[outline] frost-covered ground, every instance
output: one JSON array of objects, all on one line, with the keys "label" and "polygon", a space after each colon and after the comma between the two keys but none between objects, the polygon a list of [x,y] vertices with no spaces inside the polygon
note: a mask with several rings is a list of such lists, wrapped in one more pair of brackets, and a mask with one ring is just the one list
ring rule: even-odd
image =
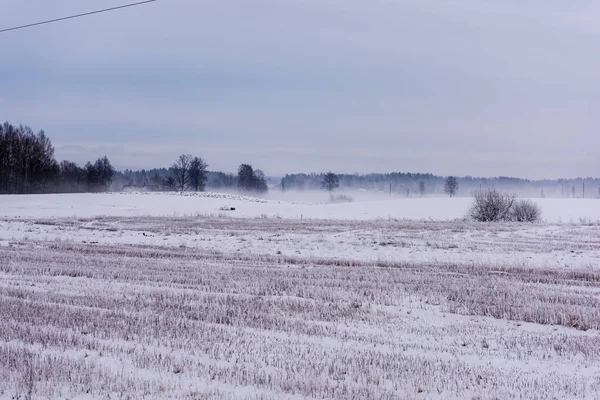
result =
[{"label": "frost-covered ground", "polygon": [[[600,388],[600,225],[592,214],[581,214],[584,223],[561,216],[563,223],[521,224],[479,224],[460,221],[396,220],[373,214],[361,221],[341,217],[345,205],[370,210],[371,201],[339,205],[294,204],[224,195],[189,196],[116,194],[102,195],[0,197],[0,243],[0,399],[49,398],[243,399],[316,398],[350,399],[597,398]],[[388,205],[415,203],[459,204],[463,199],[391,200]],[[277,207],[283,210],[302,209],[303,218],[284,218],[259,207]],[[326,219],[319,209],[330,207],[341,214],[339,219]],[[220,211],[226,204],[237,211]],[[168,209],[176,203],[182,210]]]},{"label": "frost-covered ground", "polygon": [[0,219],[0,247],[21,242],[63,242],[120,245],[166,246],[258,255],[276,255],[337,260],[351,259],[356,261],[379,262],[459,263],[524,267],[571,269],[575,268],[600,269],[600,224],[486,224],[455,221],[395,221],[385,220],[363,221],[337,220],[290,220],[275,218],[214,218],[198,216],[194,217],[112,217],[57,219]]}]

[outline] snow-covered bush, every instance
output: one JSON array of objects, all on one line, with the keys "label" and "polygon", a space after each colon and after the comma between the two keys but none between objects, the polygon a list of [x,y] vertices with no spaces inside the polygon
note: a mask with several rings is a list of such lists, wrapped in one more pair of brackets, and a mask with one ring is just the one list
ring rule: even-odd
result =
[{"label": "snow-covered bush", "polygon": [[503,221],[526,222],[536,222],[540,220],[541,216],[541,210],[537,204],[529,200],[516,201],[516,195],[512,194],[504,194],[500,193],[494,189],[473,193],[474,198],[472,204],[467,214],[468,218],[480,222],[498,222]]},{"label": "snow-covered bush", "polygon": [[536,222],[540,220],[542,212],[540,208],[537,204],[532,201],[528,200],[520,200],[515,203],[512,208],[510,213],[510,217],[512,221],[519,222]]},{"label": "snow-covered bush", "polygon": [[479,222],[492,222],[507,221],[511,219],[511,211],[514,205],[517,196],[513,194],[503,194],[493,189],[489,189],[484,191],[475,192],[473,202],[468,212],[468,217]]}]

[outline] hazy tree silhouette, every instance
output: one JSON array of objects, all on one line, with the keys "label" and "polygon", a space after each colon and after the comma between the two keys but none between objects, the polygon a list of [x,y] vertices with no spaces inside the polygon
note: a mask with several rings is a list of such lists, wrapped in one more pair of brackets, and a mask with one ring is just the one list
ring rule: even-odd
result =
[{"label": "hazy tree silhouette", "polygon": [[254,186],[254,181],[253,183],[254,175],[254,170],[252,166],[248,164],[241,164],[238,169],[238,186],[241,190],[248,191],[252,190]]},{"label": "hazy tree silhouette", "polygon": [[85,190],[85,184],[86,182],[85,177],[86,173],[83,169],[73,162],[65,160],[60,163],[59,167],[60,171],[60,179],[59,188],[61,191],[76,192]]},{"label": "hazy tree silhouette", "polygon": [[446,178],[444,190],[450,197],[454,197],[456,195],[458,188],[458,181],[456,177],[450,176]]},{"label": "hazy tree silhouette", "polygon": [[264,173],[260,170],[254,170],[252,166],[248,164],[241,164],[238,169],[238,187],[240,190],[249,192],[252,191],[260,192],[264,192],[268,191],[268,189],[264,175]]},{"label": "hazy tree silhouette", "polygon": [[335,189],[339,188],[339,177],[335,174],[332,172],[328,172],[323,178],[321,185],[322,189],[329,191],[330,193],[334,191]]},{"label": "hazy tree silhouette", "polygon": [[419,193],[421,197],[424,196],[425,192],[425,183],[422,181],[420,181],[419,184]]},{"label": "hazy tree silhouette", "polygon": [[95,162],[94,166],[97,171],[99,179],[99,184],[103,190],[108,190],[112,181],[114,174],[114,169],[111,164],[107,156],[105,156],[100,158]]},{"label": "hazy tree silhouette", "polygon": [[264,174],[262,170],[258,169],[257,168],[254,172],[254,180],[255,190],[259,192],[264,192],[268,191],[268,187],[266,183],[266,179]]}]

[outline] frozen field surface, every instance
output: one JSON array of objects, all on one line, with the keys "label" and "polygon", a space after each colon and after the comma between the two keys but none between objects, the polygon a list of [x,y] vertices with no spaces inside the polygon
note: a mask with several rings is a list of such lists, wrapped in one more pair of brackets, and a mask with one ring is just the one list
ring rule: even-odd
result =
[{"label": "frozen field surface", "polygon": [[[108,194],[68,194],[46,195],[0,196],[0,217],[83,217],[106,216],[178,216],[203,214],[216,216],[224,212],[223,207],[236,208],[236,211],[226,211],[227,215],[238,217],[278,217],[292,219],[308,218],[313,219],[353,219],[358,220],[381,219],[414,219],[451,220],[464,217],[471,202],[471,198],[414,198],[360,197],[353,203],[327,204],[328,196],[323,193],[311,193],[310,195],[273,193],[270,200],[220,193],[190,193],[183,196],[177,193],[110,193]],[[534,199],[542,208],[544,219],[549,222],[600,222],[600,199]],[[296,198],[302,198],[305,202],[299,203]]]},{"label": "frozen field surface", "polygon": [[[261,209],[247,213],[258,218],[229,218],[238,210],[216,217],[224,204],[245,207],[330,207],[270,202],[229,196],[200,198],[162,195],[94,195],[71,199],[76,210],[59,217],[64,205],[27,197],[2,198],[2,214],[11,215],[0,222],[0,399],[26,398],[141,399],[506,399],[597,399],[600,388],[600,227],[597,223],[477,224],[459,221],[415,221],[372,218],[366,221],[260,217]],[[135,198],[160,199],[167,204],[161,214],[156,206],[123,205]],[[169,208],[170,201],[191,206],[175,218]],[[103,217],[85,216],[86,200],[93,211]],[[213,204],[192,209],[198,201]]]}]

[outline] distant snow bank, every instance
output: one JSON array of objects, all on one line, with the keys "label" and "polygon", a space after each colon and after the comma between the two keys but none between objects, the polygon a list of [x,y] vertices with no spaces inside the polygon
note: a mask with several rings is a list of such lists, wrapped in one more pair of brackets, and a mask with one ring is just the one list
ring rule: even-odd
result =
[{"label": "distant snow bank", "polygon": [[252,202],[259,203],[267,203],[268,200],[261,198],[234,194],[213,192],[186,192],[182,193],[176,192],[161,192],[163,193],[155,192],[128,192],[119,194],[123,194],[146,195],[159,195],[166,196],[164,195],[191,197],[203,198],[220,199],[242,201]]},{"label": "distant snow bank", "polygon": [[[373,219],[450,220],[463,218],[471,202],[471,198],[423,198],[393,199],[332,204],[298,203],[223,193],[133,193],[122,193],[30,195],[10,195],[0,196],[0,217],[46,218],[53,217],[76,217],[83,218],[101,216],[151,216],[224,215],[235,217],[255,218],[259,217],[299,219],[335,219],[368,220]],[[600,221],[600,199],[533,199],[542,208],[544,221],[552,222],[575,223]],[[223,208],[235,208],[235,211],[222,211]]]}]

